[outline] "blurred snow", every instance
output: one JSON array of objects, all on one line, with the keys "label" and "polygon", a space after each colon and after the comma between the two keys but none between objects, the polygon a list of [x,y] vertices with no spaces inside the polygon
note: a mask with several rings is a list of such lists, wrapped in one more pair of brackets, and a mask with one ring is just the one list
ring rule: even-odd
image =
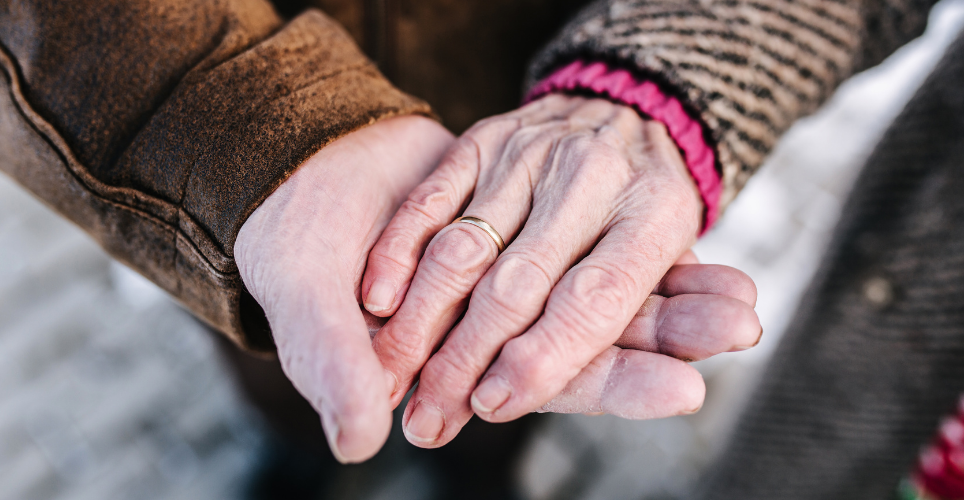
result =
[{"label": "blurred snow", "polygon": [[251,467],[263,438],[257,421],[237,395],[217,356],[209,333],[153,284],[109,258],[80,230],[51,212],[4,176],[0,176],[0,498],[5,499],[226,499],[239,497],[240,480]]}]

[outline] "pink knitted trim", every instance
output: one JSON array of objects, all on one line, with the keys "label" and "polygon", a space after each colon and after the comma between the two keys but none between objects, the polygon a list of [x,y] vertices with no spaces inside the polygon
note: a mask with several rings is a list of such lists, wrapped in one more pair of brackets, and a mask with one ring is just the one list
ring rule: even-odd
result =
[{"label": "pink knitted trim", "polygon": [[699,122],[688,115],[677,98],[666,94],[653,82],[636,77],[626,69],[611,68],[603,62],[576,61],[556,71],[537,84],[529,93],[525,100],[526,104],[551,92],[577,91],[590,91],[620,102],[663,123],[683,154],[690,172],[696,183],[706,207],[704,218],[703,233],[717,220],[722,187],[721,180],[716,168],[715,151],[703,140],[703,130]]}]

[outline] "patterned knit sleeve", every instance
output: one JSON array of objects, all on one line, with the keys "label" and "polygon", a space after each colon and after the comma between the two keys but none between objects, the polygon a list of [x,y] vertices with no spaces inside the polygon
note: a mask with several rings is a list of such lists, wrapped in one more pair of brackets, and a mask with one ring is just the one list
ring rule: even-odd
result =
[{"label": "patterned knit sleeve", "polygon": [[639,0],[599,0],[583,10],[535,60],[528,75],[529,87],[576,60],[602,61],[613,67],[627,68],[674,94],[702,125],[708,143],[715,147],[717,166],[724,184],[720,205],[727,206],[762,163],[781,135],[798,119],[817,109],[843,80],[861,70],[876,64],[902,45],[923,32],[932,0],[699,0],[677,1]]}]

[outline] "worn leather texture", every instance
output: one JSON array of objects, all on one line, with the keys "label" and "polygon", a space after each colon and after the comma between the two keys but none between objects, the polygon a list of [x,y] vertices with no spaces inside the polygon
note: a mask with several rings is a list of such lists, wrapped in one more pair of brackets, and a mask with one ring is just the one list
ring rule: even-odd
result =
[{"label": "worn leather texture", "polygon": [[1,125],[6,132],[0,141],[0,168],[91,234],[106,250],[178,298],[197,315],[245,347],[268,352],[274,347],[262,312],[246,293],[233,260],[234,239],[247,216],[306,159],[335,139],[378,120],[401,114],[432,114],[427,104],[396,89],[383,77],[339,25],[317,10],[307,11],[284,25],[268,3],[256,0],[101,1],[93,2],[8,1],[0,5],[0,55],[4,84]]}]

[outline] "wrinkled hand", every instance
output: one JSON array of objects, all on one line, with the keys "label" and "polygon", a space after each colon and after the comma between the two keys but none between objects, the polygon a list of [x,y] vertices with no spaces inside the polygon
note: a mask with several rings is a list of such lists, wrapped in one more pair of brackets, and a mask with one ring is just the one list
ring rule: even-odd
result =
[{"label": "wrinkled hand", "polygon": [[761,332],[755,312],[756,290],[754,283],[747,275],[733,268],[716,265],[699,265],[692,252],[687,252],[667,273],[614,345],[595,358],[563,390],[537,411],[563,413],[606,413],[633,419],[645,419],[692,413],[702,405],[705,387],[699,374],[683,361],[701,360],[722,352],[741,351],[753,346],[746,341],[758,342]]},{"label": "wrinkled hand", "polygon": [[341,138],[314,155],[286,181],[247,219],[236,240],[235,255],[245,285],[267,314],[284,372],[320,415],[333,453],[342,462],[360,462],[375,454],[387,440],[392,420],[389,396],[395,380],[389,383],[371,345],[370,329],[359,305],[359,285],[369,250],[402,201],[435,166],[455,137],[434,121],[421,117],[404,117],[383,121]]},{"label": "wrinkled hand", "polygon": [[[696,411],[706,390],[697,372],[677,358],[694,359],[755,344],[761,331],[751,305],[756,295],[748,278],[729,269],[695,266],[668,275],[662,286],[672,285],[676,292],[646,301],[672,264],[696,241],[703,209],[698,192],[675,145],[660,123],[644,120],[632,109],[599,99],[550,95],[514,112],[484,120],[459,139],[434,173],[413,191],[371,252],[362,288],[367,309],[377,316],[393,316],[374,338],[375,351],[393,378],[392,404],[397,405],[418,376],[420,381],[403,417],[407,439],[420,446],[435,447],[450,441],[474,413],[491,422],[509,421],[534,410],[605,411],[635,418],[652,418]],[[510,245],[500,257],[495,242],[483,231],[467,224],[449,224],[460,214],[478,217],[492,225]],[[672,278],[692,273],[685,286]]]}]

